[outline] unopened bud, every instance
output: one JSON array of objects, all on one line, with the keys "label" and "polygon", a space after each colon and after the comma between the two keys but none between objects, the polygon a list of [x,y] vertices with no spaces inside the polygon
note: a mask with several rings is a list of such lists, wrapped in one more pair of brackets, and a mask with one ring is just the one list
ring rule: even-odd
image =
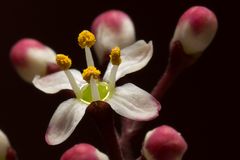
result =
[{"label": "unopened bud", "polygon": [[92,30],[96,37],[96,42],[94,46],[96,53],[100,63],[103,64],[108,57],[108,55],[113,47],[119,46],[121,48],[127,47],[128,46],[135,42],[135,30],[134,25],[130,17],[125,13],[121,11],[117,10],[111,10],[103,13],[96,17],[92,24]]},{"label": "unopened bud", "polygon": [[83,144],[78,144],[67,150],[62,156],[60,160],[109,160],[109,159],[105,154],[101,152],[97,149],[96,148],[89,144],[81,143]]},{"label": "unopened bud", "polygon": [[21,77],[23,79],[26,81],[31,83],[35,75],[39,75],[42,76],[55,71],[59,70],[59,68],[56,64],[56,55],[54,51],[40,42],[34,39],[25,38],[18,41],[11,49],[10,53],[10,57],[11,61],[15,68],[17,72]]},{"label": "unopened bud", "polygon": [[181,160],[183,156],[187,149],[187,144],[181,134],[171,127],[165,125],[154,129],[148,132],[145,137],[142,149],[142,154],[145,158],[147,160]]},{"label": "unopened bud", "polygon": [[11,147],[10,143],[6,135],[0,130],[0,160],[16,160],[17,158],[15,150]]},{"label": "unopened bud", "polygon": [[189,55],[197,56],[197,57],[201,55],[202,52],[206,49],[213,39],[216,33],[218,26],[217,18],[213,12],[207,8],[202,6],[194,6],[189,9],[181,16],[177,25],[176,28],[174,35],[171,42],[171,47],[175,42],[179,41],[181,44],[185,53]]}]

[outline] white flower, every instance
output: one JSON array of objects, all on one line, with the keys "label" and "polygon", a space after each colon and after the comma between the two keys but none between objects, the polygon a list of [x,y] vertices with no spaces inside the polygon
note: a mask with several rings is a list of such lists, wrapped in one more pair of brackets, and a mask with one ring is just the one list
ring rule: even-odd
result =
[{"label": "white flower", "polygon": [[[86,33],[83,43],[81,37],[79,41],[81,48],[85,48],[88,67],[82,74],[78,71],[74,69],[68,69],[71,65],[71,61],[66,55],[57,55],[57,62],[63,70],[44,77],[36,76],[33,81],[33,84],[39,89],[50,94],[55,93],[63,89],[72,89],[76,96],[76,98],[69,99],[61,103],[55,112],[50,122],[46,135],[46,140],[49,144],[54,145],[61,143],[68,138],[84,115],[89,104],[94,101],[101,100],[109,103],[113,110],[124,117],[135,120],[149,120],[158,116],[158,112],[160,109],[160,105],[158,101],[148,93],[135,85],[130,83],[117,87],[115,87],[115,82],[119,79],[127,74],[134,72],[141,69],[148,63],[152,56],[153,50],[152,42],[147,43],[142,40],[138,41],[134,44],[126,48],[121,51],[121,59],[120,56],[120,49],[116,48],[112,50],[111,59],[103,78],[103,81],[99,81],[98,76],[99,78],[100,71],[95,68],[90,49],[93,44],[85,41],[88,40],[95,40],[90,33]],[[80,32],[80,37],[83,36]]]}]

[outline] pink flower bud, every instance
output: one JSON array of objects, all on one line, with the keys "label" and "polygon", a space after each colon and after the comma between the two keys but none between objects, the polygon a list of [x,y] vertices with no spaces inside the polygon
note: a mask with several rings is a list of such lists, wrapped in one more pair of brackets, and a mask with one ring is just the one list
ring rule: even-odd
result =
[{"label": "pink flower bud", "polygon": [[215,15],[212,11],[205,7],[201,6],[194,6],[189,9],[181,16],[177,25],[176,28],[174,35],[171,42],[171,45],[177,41],[181,41],[180,42],[186,54],[199,56],[206,49],[213,39],[216,33],[218,25],[217,19]]},{"label": "pink flower bud", "polygon": [[83,144],[78,144],[67,150],[62,156],[60,160],[109,160],[109,159],[105,154],[101,152],[91,145],[89,144],[81,143]]},{"label": "pink flower bud", "polygon": [[107,55],[112,48],[117,46],[121,48],[127,47],[128,46],[135,42],[135,30],[133,22],[127,14],[121,11],[117,10],[111,10],[103,13],[96,17],[92,24],[92,30],[96,37],[96,42],[94,46],[97,56],[101,64],[103,64],[106,59]]},{"label": "pink flower bud", "polygon": [[17,72],[21,77],[23,79],[28,82],[31,82],[32,80],[35,75],[41,75],[39,76],[45,75],[50,72],[54,72],[54,70],[57,70],[58,66],[56,65],[55,58],[56,55],[54,51],[37,40],[26,38],[18,41],[11,49],[10,53],[10,57],[11,61],[15,68]]},{"label": "pink flower bud", "polygon": [[16,153],[14,149],[12,148],[8,139],[6,135],[0,130],[0,160],[13,160],[17,159]]},{"label": "pink flower bud", "polygon": [[181,135],[181,134],[171,127],[169,126],[163,125],[148,132],[145,137],[142,149],[142,154],[145,158],[147,160],[181,160],[184,154],[187,149],[187,144]]}]

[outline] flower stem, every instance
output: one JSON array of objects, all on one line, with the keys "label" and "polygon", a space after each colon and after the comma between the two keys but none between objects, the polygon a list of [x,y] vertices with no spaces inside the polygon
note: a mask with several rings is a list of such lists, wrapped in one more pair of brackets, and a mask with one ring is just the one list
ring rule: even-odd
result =
[{"label": "flower stem", "polygon": [[124,158],[125,159],[130,160],[134,160],[134,158],[132,150],[131,140],[134,135],[131,130],[133,122],[132,120],[122,117],[122,123],[126,125],[123,125],[121,131],[121,136],[119,140],[120,145]]},{"label": "flower stem", "polygon": [[108,125],[102,125],[101,128],[101,132],[103,137],[107,137],[106,138],[105,142],[108,147],[108,151],[110,159],[116,160],[120,160],[124,159],[122,157],[122,153],[121,153],[118,141],[118,137],[116,132],[116,128],[115,130],[113,123],[112,123]]},{"label": "flower stem", "polygon": [[166,92],[173,83],[176,78],[178,74],[177,73],[172,71],[170,67],[167,67],[163,75],[160,80],[159,80],[157,84],[153,89],[151,93],[153,97],[154,97],[159,100],[161,100]]},{"label": "flower stem", "polygon": [[156,99],[161,100],[166,92],[173,83],[178,75],[183,72],[186,68],[190,67],[191,65],[195,63],[198,58],[199,57],[188,55],[184,52],[182,45],[180,41],[177,41],[173,43],[170,49],[170,53],[168,65],[165,70],[164,74],[163,75],[154,88],[151,93]]},{"label": "flower stem", "polygon": [[113,112],[110,106],[106,103],[102,101],[96,101],[91,103],[87,110],[87,112],[91,114],[92,117],[95,121],[99,129],[102,136],[102,137],[106,138],[104,140],[106,148],[107,148],[108,152],[109,159],[114,160],[123,160],[122,155],[118,141],[118,138],[116,130],[114,126],[113,116]]}]

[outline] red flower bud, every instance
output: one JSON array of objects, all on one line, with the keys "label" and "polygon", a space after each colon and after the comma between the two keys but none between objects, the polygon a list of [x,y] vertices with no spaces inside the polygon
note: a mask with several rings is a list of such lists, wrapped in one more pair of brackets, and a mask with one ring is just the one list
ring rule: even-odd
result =
[{"label": "red flower bud", "polygon": [[171,127],[169,126],[164,125],[150,131],[146,134],[142,149],[142,154],[146,159],[147,160],[181,160],[183,156],[187,149],[187,144],[181,134]]},{"label": "red flower bud", "polygon": [[96,149],[96,148],[89,144],[81,143],[83,144],[78,144],[67,150],[62,156],[60,160],[109,160],[107,156],[103,153]]}]

